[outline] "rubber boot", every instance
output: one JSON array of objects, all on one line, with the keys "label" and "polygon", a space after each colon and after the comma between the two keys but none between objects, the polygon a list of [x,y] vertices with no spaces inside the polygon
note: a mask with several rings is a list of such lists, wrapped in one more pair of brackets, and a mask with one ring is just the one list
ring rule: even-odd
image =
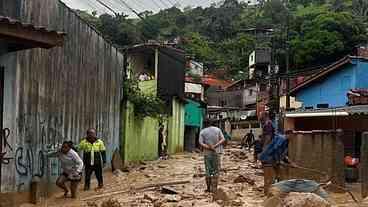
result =
[{"label": "rubber boot", "polygon": [[212,176],[211,179],[211,191],[212,193],[216,193],[218,185],[218,182],[219,176],[215,175],[217,176]]},{"label": "rubber boot", "polygon": [[211,192],[211,177],[206,177],[206,182],[207,188],[206,192]]}]

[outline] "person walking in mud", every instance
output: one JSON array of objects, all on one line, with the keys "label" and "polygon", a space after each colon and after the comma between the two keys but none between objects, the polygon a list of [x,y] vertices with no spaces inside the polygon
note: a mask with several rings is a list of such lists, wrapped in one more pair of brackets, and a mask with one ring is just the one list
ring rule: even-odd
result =
[{"label": "person walking in mud", "polygon": [[62,173],[58,178],[56,182],[57,186],[64,190],[64,197],[68,197],[69,190],[66,185],[67,182],[70,182],[70,190],[72,199],[77,197],[77,189],[81,179],[83,167],[83,163],[77,152],[73,149],[73,143],[71,142],[64,142],[61,147],[60,151],[57,152],[57,156],[61,164],[62,172]]},{"label": "person walking in mud", "polygon": [[86,191],[90,189],[91,176],[93,172],[94,172],[98,181],[98,189],[103,188],[103,169],[106,164],[106,149],[104,143],[101,138],[97,138],[96,128],[91,128],[87,130],[87,137],[82,140],[79,145],[79,149],[83,151],[83,161],[85,165],[85,183],[84,190]]},{"label": "person walking in mud", "polygon": [[255,138],[252,130],[250,128],[250,131],[246,134],[244,138],[245,140],[245,148],[244,146],[245,150],[247,146],[249,151],[251,150],[252,143],[255,141]]},{"label": "person walking in mud", "polygon": [[209,119],[206,123],[206,128],[201,131],[199,137],[199,143],[203,149],[204,153],[204,157],[206,176],[207,192],[216,192],[217,188],[219,175],[221,166],[220,160],[221,160],[220,154],[223,153],[223,146],[225,139],[221,129],[213,125]]}]

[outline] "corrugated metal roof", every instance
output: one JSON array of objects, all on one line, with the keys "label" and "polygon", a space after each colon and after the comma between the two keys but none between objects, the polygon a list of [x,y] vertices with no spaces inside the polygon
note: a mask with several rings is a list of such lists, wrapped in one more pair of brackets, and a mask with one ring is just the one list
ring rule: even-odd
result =
[{"label": "corrugated metal roof", "polygon": [[289,112],[285,113],[286,117],[294,118],[299,117],[312,117],[333,116],[338,116],[359,115],[368,115],[368,105],[358,105],[356,106],[350,106],[334,108],[322,109],[301,109],[294,111]]},{"label": "corrugated metal roof", "polygon": [[52,34],[57,35],[65,35],[66,33],[53,30],[49,30],[45,27],[41,26],[35,26],[31,24],[27,23],[22,23],[21,21],[10,18],[11,17],[0,16],[0,24],[4,24],[15,25],[23,28],[26,29],[33,31],[35,31],[39,32]]}]

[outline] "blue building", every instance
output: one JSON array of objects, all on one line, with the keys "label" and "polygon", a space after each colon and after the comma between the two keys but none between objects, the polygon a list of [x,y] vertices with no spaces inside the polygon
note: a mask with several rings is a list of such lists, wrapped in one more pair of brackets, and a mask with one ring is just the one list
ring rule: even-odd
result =
[{"label": "blue building", "polygon": [[325,69],[310,78],[298,86],[291,90],[291,95],[296,97],[296,101],[302,102],[303,107],[310,107],[317,108],[317,104],[328,104],[329,109],[330,108],[346,106],[348,101],[347,92],[352,89],[368,88],[368,59],[357,57],[346,57],[329,66]]}]

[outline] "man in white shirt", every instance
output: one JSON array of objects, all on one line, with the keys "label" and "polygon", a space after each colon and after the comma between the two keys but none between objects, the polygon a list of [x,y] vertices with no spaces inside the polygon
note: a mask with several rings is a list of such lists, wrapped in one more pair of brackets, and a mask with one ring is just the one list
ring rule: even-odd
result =
[{"label": "man in white shirt", "polygon": [[211,121],[206,121],[207,127],[200,132],[199,143],[202,147],[204,151],[204,159],[205,163],[206,175],[207,192],[216,192],[218,183],[218,178],[220,171],[220,161],[221,159],[220,154],[223,153],[223,145],[225,141],[224,135],[220,129],[212,125]]}]

